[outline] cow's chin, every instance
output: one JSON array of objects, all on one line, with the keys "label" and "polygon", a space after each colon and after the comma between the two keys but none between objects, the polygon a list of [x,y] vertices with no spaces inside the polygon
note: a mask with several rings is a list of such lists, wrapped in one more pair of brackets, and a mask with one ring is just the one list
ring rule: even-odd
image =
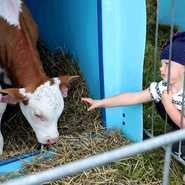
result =
[{"label": "cow's chin", "polygon": [[50,129],[40,128],[42,127],[37,128],[36,126],[36,128],[32,125],[30,124],[32,127],[34,131],[38,142],[42,144],[53,144],[57,142],[59,137],[59,133],[57,129],[57,125],[56,127],[51,127]]},{"label": "cow's chin", "polygon": [[48,145],[53,144],[55,144],[58,140],[59,134],[55,134],[57,135],[50,137],[42,136],[44,137],[39,136],[39,137],[36,135],[38,142],[42,144],[50,144]]}]

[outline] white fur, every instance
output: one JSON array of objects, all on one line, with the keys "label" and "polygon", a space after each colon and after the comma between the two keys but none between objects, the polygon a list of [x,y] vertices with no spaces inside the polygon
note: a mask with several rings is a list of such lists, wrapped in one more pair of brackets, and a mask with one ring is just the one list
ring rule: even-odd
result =
[{"label": "white fur", "polygon": [[[7,104],[5,103],[0,103],[0,122],[1,124],[1,120],[4,112],[5,112]],[[4,140],[1,132],[1,128],[0,131],[0,155],[4,154],[3,153]],[[2,96],[0,93],[0,98],[1,100]],[[2,89],[1,86],[0,84],[0,89]]]},{"label": "white fur", "polygon": [[[54,84],[50,86],[50,81],[46,82],[38,87],[34,92],[35,93],[26,92],[24,87],[19,89],[19,93],[26,97],[25,99],[27,99],[29,103],[26,105],[22,102],[19,103],[22,112],[33,129],[36,134],[37,139],[40,143],[45,144],[51,144],[56,142],[58,138],[59,134],[58,132],[57,125],[58,119],[62,112],[64,108],[64,102],[59,86],[60,81],[58,78],[54,78]],[[5,111],[7,104],[5,103],[0,103],[0,122],[1,124],[1,119],[3,114]],[[0,129],[0,155],[2,155],[4,142],[3,137]],[[37,113],[41,113],[42,115],[42,119],[38,119],[38,117],[34,114]],[[0,69],[0,73],[6,73],[6,71],[2,69]],[[0,100],[2,96],[0,93]],[[1,85],[0,88],[1,90]]]},{"label": "white fur", "polygon": [[21,5],[22,1],[20,0],[0,0],[0,17],[4,18],[10,25],[14,25],[19,27],[17,28],[20,28],[19,19],[19,13],[22,12]]},{"label": "white fur", "polygon": [[[24,105],[21,101],[20,103],[20,107],[22,111],[22,112],[27,119],[30,124],[35,132],[37,138],[40,143],[47,144],[49,139],[50,140],[54,140],[58,138],[59,134],[57,129],[57,125],[58,119],[62,112],[64,107],[64,102],[59,87],[60,86],[56,83],[52,85],[51,86],[49,82],[47,82],[37,88],[33,94],[26,94],[27,97],[29,97],[29,105]],[[36,113],[38,112],[42,114],[42,120],[37,118],[35,115],[35,111]],[[25,95],[25,92],[22,94]]]},{"label": "white fur", "polygon": [[[7,73],[4,69],[0,68],[0,75],[1,73],[5,76],[2,76],[5,78],[1,79],[6,83],[10,85],[11,85],[11,82],[7,76]],[[5,103],[0,103],[0,127],[1,125],[1,120],[4,112],[5,112],[7,104]],[[0,131],[0,155],[4,154],[3,153],[4,140],[1,132],[1,128]],[[2,94],[0,94],[0,101],[2,97]],[[0,90],[2,89],[0,84]]]},{"label": "white fur", "polygon": [[26,97],[25,99],[29,99],[32,95],[31,93],[27,93],[25,90],[25,88],[20,88],[19,91],[19,93]]}]

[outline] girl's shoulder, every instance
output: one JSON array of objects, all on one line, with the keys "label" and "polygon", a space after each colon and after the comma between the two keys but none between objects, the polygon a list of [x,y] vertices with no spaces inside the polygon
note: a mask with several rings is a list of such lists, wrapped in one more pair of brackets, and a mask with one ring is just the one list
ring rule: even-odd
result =
[{"label": "girl's shoulder", "polygon": [[163,81],[157,82],[152,82],[150,85],[150,87],[153,87],[154,89],[158,89],[162,91],[166,90],[167,88],[167,83],[162,80]]},{"label": "girl's shoulder", "polygon": [[153,81],[150,85],[149,89],[149,93],[150,93],[153,100],[155,100],[155,102],[159,102],[161,100],[161,96],[163,92],[163,91],[167,89],[167,84],[163,81],[158,82],[160,83],[154,82]]},{"label": "girl's shoulder", "polygon": [[167,83],[162,80],[162,82],[161,80],[158,84],[158,87],[163,89],[167,89]]}]

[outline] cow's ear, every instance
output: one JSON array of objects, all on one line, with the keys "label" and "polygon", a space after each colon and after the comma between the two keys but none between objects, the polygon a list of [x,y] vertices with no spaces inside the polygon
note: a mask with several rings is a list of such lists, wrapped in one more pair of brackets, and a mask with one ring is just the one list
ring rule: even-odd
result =
[{"label": "cow's ear", "polygon": [[65,86],[67,87],[69,83],[70,83],[74,80],[78,78],[80,76],[58,76],[60,77],[56,77],[60,80],[60,87]]},{"label": "cow's ear", "polygon": [[6,89],[0,90],[0,93],[4,95],[8,95],[7,94],[11,96],[16,102],[19,102],[25,99],[25,96],[24,95],[20,93],[18,88],[10,88]]}]

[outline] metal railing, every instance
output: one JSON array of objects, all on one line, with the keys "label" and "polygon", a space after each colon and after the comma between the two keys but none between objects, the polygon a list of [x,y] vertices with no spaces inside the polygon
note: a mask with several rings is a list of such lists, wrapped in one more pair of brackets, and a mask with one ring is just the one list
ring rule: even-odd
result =
[{"label": "metal railing", "polygon": [[11,182],[7,182],[1,184],[3,185],[37,185],[45,182],[52,181],[81,172],[90,169],[119,160],[125,158],[146,152],[160,147],[164,147],[165,149],[165,160],[163,178],[163,185],[168,185],[169,173],[171,158],[171,150],[172,144],[178,141],[185,139],[185,129],[181,129],[181,130],[176,131],[166,134],[145,140],[142,142],[137,143],[125,146],[118,149],[116,149],[90,157],[73,162],[62,165],[61,165],[57,167],[33,174],[34,175],[29,175],[20,179],[15,180]]},{"label": "metal railing", "polygon": [[[167,90],[169,93],[170,75],[171,62],[172,44],[172,39],[174,32],[173,34],[174,20],[174,14],[175,2],[176,1],[172,0],[171,9],[171,15],[170,32],[170,46],[169,53],[168,76]],[[157,58],[158,38],[158,31],[159,21],[158,16],[159,18],[159,12],[160,0],[157,0],[156,20],[156,25],[155,40],[155,44],[154,61],[154,81],[156,81],[156,77],[157,69],[156,71],[157,61],[158,63]],[[154,131],[155,127],[154,116],[155,110],[154,112],[155,107],[155,103],[153,101],[152,108],[152,114],[151,131],[148,131],[148,130],[144,128],[144,132],[148,137],[153,138],[154,136]],[[184,116],[183,114],[184,110],[184,106],[185,88],[185,71],[184,73],[184,83],[183,88],[182,105],[182,110],[180,128],[182,129],[183,118]],[[173,152],[172,154],[177,160],[185,166],[185,160],[182,160],[181,155],[181,141],[179,141],[179,150],[176,156]],[[165,126],[164,133],[168,132],[167,131],[167,113],[166,115]]]}]

